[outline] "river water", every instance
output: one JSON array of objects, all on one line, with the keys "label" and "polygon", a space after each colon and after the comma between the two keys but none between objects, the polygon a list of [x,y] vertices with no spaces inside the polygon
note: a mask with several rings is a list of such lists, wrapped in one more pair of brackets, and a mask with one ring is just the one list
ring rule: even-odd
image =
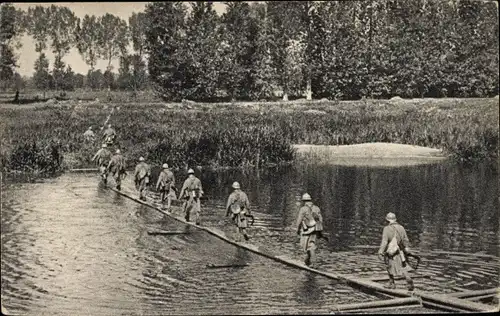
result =
[{"label": "river water", "polygon": [[[147,233],[151,229],[175,230],[184,229],[183,225],[102,187],[95,174],[66,174],[54,179],[48,179],[34,183],[8,181],[2,188],[1,239],[1,284],[2,304],[10,313],[78,315],[229,314],[261,314],[328,313],[338,304],[376,300],[375,296],[361,292],[339,282],[287,267],[230,245],[197,229],[191,229],[190,234],[173,236],[154,236]],[[296,237],[284,232],[282,228],[292,226],[297,212],[297,198],[307,190],[322,210],[330,242],[322,244],[322,256],[348,250],[358,245],[378,245],[386,212],[395,212],[400,222],[406,227],[413,246],[423,252],[440,250],[466,252],[480,252],[498,256],[499,236],[498,195],[498,172],[494,165],[480,164],[466,167],[449,163],[399,168],[369,168],[310,165],[290,166],[258,171],[231,170],[202,173],[201,178],[206,196],[203,202],[203,213],[207,224],[215,224],[224,213],[224,206],[232,181],[239,181],[249,196],[256,219],[256,227],[252,232],[256,242],[271,244],[278,253],[296,247]],[[223,265],[249,263],[244,267],[209,269],[205,266],[210,263]],[[179,187],[185,175],[176,172]]]}]

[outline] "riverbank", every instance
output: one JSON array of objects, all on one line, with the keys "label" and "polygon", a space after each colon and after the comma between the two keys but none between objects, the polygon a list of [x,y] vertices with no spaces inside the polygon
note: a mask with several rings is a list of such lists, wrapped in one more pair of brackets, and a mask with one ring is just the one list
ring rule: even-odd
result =
[{"label": "riverbank", "polygon": [[433,163],[438,163],[446,160],[449,157],[440,149],[409,145],[402,144],[382,143],[364,143],[366,144],[344,145],[336,146],[301,144],[297,144],[293,146],[297,154],[297,160],[317,164],[327,164],[349,166],[390,167],[396,167],[409,166]]},{"label": "riverbank", "polygon": [[[152,164],[161,164],[165,162],[176,168],[199,166],[214,168],[223,167],[260,167],[291,162],[297,158],[294,144],[338,146],[368,143],[387,143],[435,148],[454,159],[462,161],[498,159],[498,99],[429,99],[411,100],[307,101],[244,103],[195,103],[187,102],[175,104],[157,103],[126,103],[119,105],[110,103],[65,101],[61,103],[29,108],[0,108],[2,143],[1,159],[4,172],[10,170],[52,172],[67,168],[85,168],[93,166],[91,159],[100,146],[100,141],[84,142],[83,132],[91,125],[97,133],[97,138],[101,138],[100,129],[109,117],[118,134],[118,145],[110,149],[120,148],[126,157],[130,167],[134,166],[138,157],[143,156]],[[372,155],[365,158],[372,159],[378,158]]]}]

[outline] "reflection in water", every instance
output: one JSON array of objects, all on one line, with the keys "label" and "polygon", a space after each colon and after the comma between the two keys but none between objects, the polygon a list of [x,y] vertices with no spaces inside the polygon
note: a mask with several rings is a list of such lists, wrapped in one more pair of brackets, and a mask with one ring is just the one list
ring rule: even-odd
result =
[{"label": "reflection in water", "polygon": [[[306,192],[311,194],[315,203],[322,209],[326,230],[331,235],[330,249],[343,249],[355,245],[378,245],[384,223],[385,213],[392,212],[397,214],[399,222],[406,227],[413,247],[417,247],[423,250],[441,249],[453,251],[472,252],[484,251],[491,254],[498,255],[499,238],[498,195],[498,174],[496,166],[485,163],[469,166],[463,166],[450,163],[397,168],[381,168],[309,165],[261,170],[259,174],[254,173],[244,174],[234,170],[221,172],[204,172],[202,178],[208,200],[205,204],[207,208],[223,205],[225,199],[230,192],[230,185],[234,180],[242,183],[243,190],[248,194],[254,212],[272,215],[279,218],[283,226],[293,225],[298,210],[295,202],[298,196]],[[217,181],[221,186],[213,185]]]}]

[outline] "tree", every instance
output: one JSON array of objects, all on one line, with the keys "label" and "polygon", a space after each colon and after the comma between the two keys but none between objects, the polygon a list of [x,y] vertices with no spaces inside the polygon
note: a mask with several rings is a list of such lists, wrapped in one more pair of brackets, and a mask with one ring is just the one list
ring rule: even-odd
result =
[{"label": "tree", "polygon": [[34,65],[35,71],[33,77],[33,81],[36,88],[43,90],[44,96],[45,98],[45,93],[47,89],[51,86],[51,76],[49,72],[49,62],[44,53],[42,52],[39,56]]},{"label": "tree", "polygon": [[146,51],[149,55],[148,70],[154,88],[161,97],[167,100],[178,100],[182,99],[182,90],[186,79],[184,75],[184,68],[187,66],[183,55],[182,45],[185,39],[186,27],[186,8],[183,2],[155,2],[147,4],[145,13],[148,23],[146,29]]},{"label": "tree", "polygon": [[252,74],[254,85],[251,89],[251,99],[256,100],[267,99],[273,96],[275,85],[276,71],[273,65],[271,54],[272,36],[270,19],[267,16],[267,4],[263,3],[252,3],[250,6],[252,15],[258,23],[257,36],[254,56],[252,61],[253,69]]},{"label": "tree", "polygon": [[16,23],[20,22],[15,20],[17,15],[15,8],[10,4],[2,4],[0,8],[0,76],[0,80],[5,89],[6,83],[13,78],[15,72],[14,71],[16,67],[16,58],[14,54],[15,43],[14,42],[17,34]]},{"label": "tree", "polygon": [[47,29],[49,19],[48,10],[41,6],[36,6],[36,7],[28,9],[27,18],[28,22],[27,25],[28,35],[32,36],[35,42],[35,51],[39,53],[43,52],[47,48],[48,28]]},{"label": "tree", "polygon": [[85,15],[82,21],[80,27],[80,20],[78,20],[76,32],[76,45],[78,50],[85,62],[90,67],[91,71],[93,71],[98,59],[99,55],[99,37],[101,33],[100,29],[101,25],[95,16]]},{"label": "tree", "polygon": [[147,22],[146,18],[146,14],[142,12],[138,13],[134,12],[129,19],[129,24],[130,36],[132,40],[133,48],[140,58],[142,58],[145,50],[146,40],[146,36],[145,31]]},{"label": "tree", "polygon": [[252,94],[251,88],[255,86],[253,73],[255,72],[254,61],[254,57],[256,50],[258,31],[258,24],[256,19],[253,15],[249,4],[244,2],[228,2],[226,11],[222,16],[222,21],[224,28],[224,32],[221,47],[222,45],[221,55],[225,57],[222,66],[221,78],[222,78],[221,86],[224,87],[233,100],[238,97],[249,98]]},{"label": "tree", "polygon": [[52,51],[56,56],[54,66],[55,75],[57,75],[55,82],[55,89],[58,90],[60,83],[60,78],[59,74],[63,73],[64,69],[63,57],[69,52],[76,39],[77,18],[71,10],[66,7],[62,7],[54,5],[48,8],[48,24],[47,26],[51,43]]},{"label": "tree", "polygon": [[101,89],[104,85],[104,77],[102,71],[100,69],[93,71],[89,70],[87,74],[87,86],[92,89]]},{"label": "tree", "polygon": [[61,56],[56,56],[55,59],[52,72],[52,78],[54,86],[57,91],[60,87],[60,89],[65,90],[66,81],[65,80],[65,69],[66,65],[65,64],[60,57]]},{"label": "tree", "polygon": [[107,89],[109,90],[114,89],[115,87],[115,80],[113,72],[108,68],[104,73],[103,76],[103,85],[109,88]]},{"label": "tree", "polygon": [[221,41],[221,32],[219,28],[219,20],[211,2],[193,2],[190,14],[187,20],[187,33],[183,48],[186,66],[184,70],[185,81],[182,91],[185,98],[200,100],[206,100],[217,96],[218,85],[220,78],[221,56],[218,48]]},{"label": "tree", "polygon": [[85,80],[85,76],[79,73],[74,76],[74,88],[76,89],[80,89],[84,88]]},{"label": "tree", "polygon": [[62,89],[66,91],[73,91],[75,88],[75,74],[70,65],[68,65],[63,75],[64,80],[61,86]]},{"label": "tree", "polygon": [[126,53],[126,48],[128,44],[128,28],[125,21],[111,14],[108,13],[100,18],[99,19],[100,28],[99,29],[100,33],[98,42],[100,51],[99,52],[101,58],[108,61],[107,69],[111,69],[111,61]]}]

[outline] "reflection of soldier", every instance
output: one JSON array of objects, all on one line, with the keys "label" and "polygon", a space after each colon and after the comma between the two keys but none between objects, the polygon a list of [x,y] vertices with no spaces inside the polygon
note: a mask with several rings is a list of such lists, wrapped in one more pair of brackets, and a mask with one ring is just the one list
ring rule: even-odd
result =
[{"label": "reflection of soldier", "polygon": [[[395,284],[394,277],[396,276],[403,275],[406,279],[409,291],[413,291],[414,287],[413,281],[405,269],[406,264],[405,253],[410,253],[409,248],[409,241],[405,230],[403,226],[396,222],[396,215],[393,213],[388,213],[385,220],[390,223],[384,227],[381,244],[378,253],[379,258],[383,258],[386,264],[389,277],[389,284],[383,287],[395,289]],[[392,252],[389,247],[393,248],[391,243],[394,243],[394,247],[397,247],[394,253],[390,254],[387,252]],[[391,241],[395,238],[394,242]]]},{"label": "reflection of soldier", "polygon": [[136,188],[139,192],[139,198],[142,200],[146,200],[145,195],[145,191],[147,186],[149,182],[149,179],[151,172],[150,166],[144,162],[146,160],[142,157],[139,158],[139,163],[136,167],[134,175],[135,182]]},{"label": "reflection of soldier", "polygon": [[301,246],[307,255],[305,261],[305,265],[311,266],[314,264],[315,258],[316,243],[319,233],[322,229],[323,221],[320,209],[312,203],[310,195],[306,193],[302,196],[302,200],[306,203],[300,208],[297,223],[297,233],[301,235],[300,242]]},{"label": "reflection of soldier", "polygon": [[200,198],[203,194],[201,182],[194,174],[194,170],[189,168],[188,173],[188,177],[185,181],[180,192],[179,197],[185,199],[183,206],[186,221],[190,221],[190,216],[194,208],[194,220],[197,226],[200,224],[200,213],[201,209]]},{"label": "reflection of soldier", "polygon": [[160,174],[156,186],[156,190],[161,192],[161,200],[162,204],[167,199],[167,209],[170,210],[172,195],[173,195],[175,200],[175,178],[172,172],[168,168],[168,164],[164,163],[162,167],[163,169]]},{"label": "reflection of soldier", "polygon": [[107,180],[107,168],[109,161],[111,157],[111,152],[107,149],[107,145],[106,144],[102,144],[101,149],[99,149],[92,159],[93,162],[97,159],[97,163],[99,167],[100,174],[102,178],[104,183],[106,184]]},{"label": "reflection of soldier", "polygon": [[246,240],[250,239],[246,233],[246,228],[248,227],[248,223],[246,215],[250,215],[250,206],[248,198],[245,192],[241,191],[239,182],[234,182],[232,186],[234,190],[230,195],[227,202],[226,211],[226,216],[229,216],[230,213],[232,213],[232,218],[237,226],[239,235],[242,234]]},{"label": "reflection of soldier", "polygon": [[83,135],[86,142],[90,142],[94,141],[95,137],[95,135],[93,131],[91,125],[84,133]]},{"label": "reflection of soldier", "polygon": [[126,175],[126,169],[125,171],[126,166],[124,157],[121,154],[121,150],[117,149],[115,154],[111,159],[108,165],[107,169],[112,175],[115,181],[116,185],[116,189],[121,190],[121,185],[122,175]]},{"label": "reflection of soldier", "polygon": [[108,124],[108,128],[104,131],[104,135],[103,136],[105,141],[108,145],[112,145],[114,143],[116,136],[116,131],[113,129],[111,124]]}]

